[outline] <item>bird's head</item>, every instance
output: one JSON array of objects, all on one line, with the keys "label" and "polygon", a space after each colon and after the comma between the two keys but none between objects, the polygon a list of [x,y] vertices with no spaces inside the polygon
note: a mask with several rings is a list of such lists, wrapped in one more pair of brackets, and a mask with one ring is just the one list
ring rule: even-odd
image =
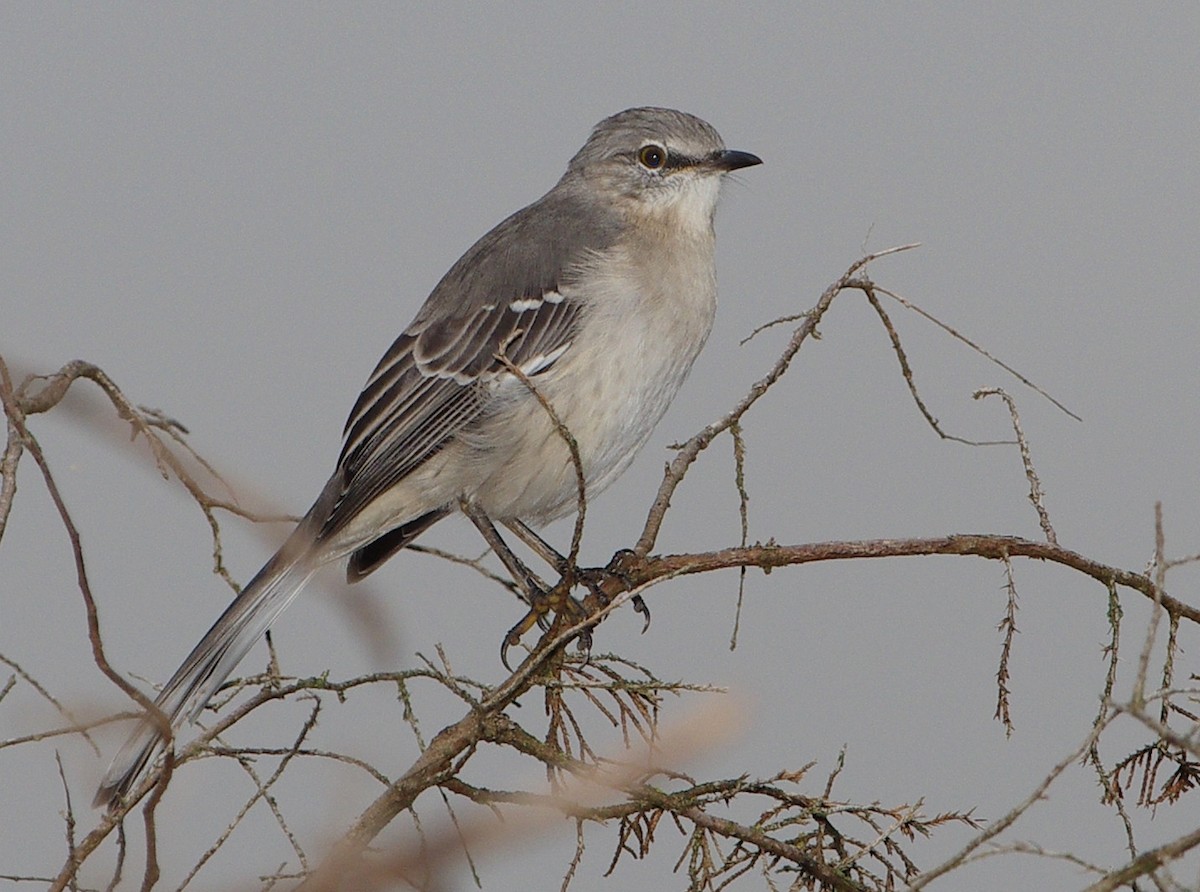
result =
[{"label": "bird's head", "polygon": [[695,116],[668,108],[640,107],[619,112],[596,125],[586,143],[570,161],[562,184],[584,190],[589,200],[612,203],[626,214],[669,218],[685,228],[710,228],[723,174],[761,163],[761,159],[750,153],[728,149],[713,126]]}]

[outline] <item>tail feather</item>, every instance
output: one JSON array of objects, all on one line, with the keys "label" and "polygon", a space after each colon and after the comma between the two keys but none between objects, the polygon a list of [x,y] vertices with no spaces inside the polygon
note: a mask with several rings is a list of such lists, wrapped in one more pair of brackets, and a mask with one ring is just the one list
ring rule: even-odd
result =
[{"label": "tail feather", "polygon": [[[167,717],[173,731],[186,719],[192,722],[254,644],[307,583],[320,565],[305,552],[285,557],[286,545],[251,581],[218,619],[163,688],[155,703]],[[147,716],[142,720],[113,760],[97,792],[93,805],[111,807],[129,793],[163,745],[164,738],[160,726]]]}]

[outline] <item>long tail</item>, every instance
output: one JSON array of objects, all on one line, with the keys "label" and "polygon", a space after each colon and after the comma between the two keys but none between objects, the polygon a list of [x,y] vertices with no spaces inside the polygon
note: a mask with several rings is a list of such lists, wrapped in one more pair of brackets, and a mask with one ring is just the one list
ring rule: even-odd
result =
[{"label": "long tail", "polygon": [[[196,646],[165,686],[155,703],[168,718],[173,730],[194,719],[254,644],[307,583],[320,565],[308,549],[289,548],[290,541],[259,572],[229,606]],[[112,762],[96,794],[93,805],[111,807],[131,791],[164,742],[160,727],[151,718],[143,718]]]}]

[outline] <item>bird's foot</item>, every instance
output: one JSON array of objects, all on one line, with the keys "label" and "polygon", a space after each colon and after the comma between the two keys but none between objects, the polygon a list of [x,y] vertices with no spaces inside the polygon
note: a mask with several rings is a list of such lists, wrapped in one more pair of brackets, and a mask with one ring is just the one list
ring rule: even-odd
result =
[{"label": "bird's foot", "polygon": [[[579,571],[579,582],[589,589],[589,594],[584,601],[585,607],[591,612],[604,608],[620,593],[632,590],[637,585],[635,572],[641,560],[634,551],[623,549],[617,552],[606,567],[588,569]],[[648,608],[640,594],[635,594],[632,599],[634,610],[644,617],[643,634],[650,626],[650,613]]]},{"label": "bird's foot", "polygon": [[[529,611],[505,636],[501,649],[501,660],[506,669],[512,670],[506,659],[508,650],[520,643],[522,637],[536,625],[546,632],[577,625],[607,607],[618,594],[632,590],[636,585],[636,570],[641,559],[632,551],[622,550],[603,568],[576,569],[572,572],[564,573],[558,584],[548,591],[536,586],[530,588],[528,593]],[[644,617],[643,634],[650,626],[650,612],[642,596],[635,594],[632,599],[634,609]],[[591,628],[584,628],[578,634],[577,643],[586,660],[590,652],[593,638]],[[570,590],[576,582],[585,587],[589,592],[582,600],[571,596]]]},{"label": "bird's foot", "polygon": [[[569,577],[565,577],[549,591],[539,587],[531,587],[526,594],[530,609],[521,620],[508,631],[502,643],[500,657],[502,663],[507,670],[512,671],[507,661],[507,653],[510,648],[519,644],[523,636],[536,625],[546,633],[582,622],[591,615],[587,607],[570,594],[571,583]],[[579,647],[586,653],[590,651],[592,638],[590,629],[584,629],[578,634]]]}]

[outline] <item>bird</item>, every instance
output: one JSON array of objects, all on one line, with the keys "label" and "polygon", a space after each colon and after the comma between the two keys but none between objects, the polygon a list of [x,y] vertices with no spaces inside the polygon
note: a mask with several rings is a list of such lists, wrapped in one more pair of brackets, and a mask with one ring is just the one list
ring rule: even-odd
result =
[{"label": "bird", "polygon": [[[577,506],[579,483],[564,426],[575,443],[588,499],[600,492],[627,468],[678,392],[711,330],[716,310],[714,216],[724,174],[762,163],[756,154],[728,149],[713,126],[696,116],[666,107],[629,108],[599,122],[552,189],[484,234],[449,270],[373,370],[349,415],[335,471],[288,538],[217,619],[156,697],[157,715],[145,714],[114,758],[98,788],[93,805],[115,809],[130,795],[174,730],[196,717],[255,643],[321,567],[345,558],[348,581],[363,579],[439,520],[461,510],[495,546],[493,522],[537,527],[569,513]],[[542,401],[554,408],[562,427],[555,424]]]}]

